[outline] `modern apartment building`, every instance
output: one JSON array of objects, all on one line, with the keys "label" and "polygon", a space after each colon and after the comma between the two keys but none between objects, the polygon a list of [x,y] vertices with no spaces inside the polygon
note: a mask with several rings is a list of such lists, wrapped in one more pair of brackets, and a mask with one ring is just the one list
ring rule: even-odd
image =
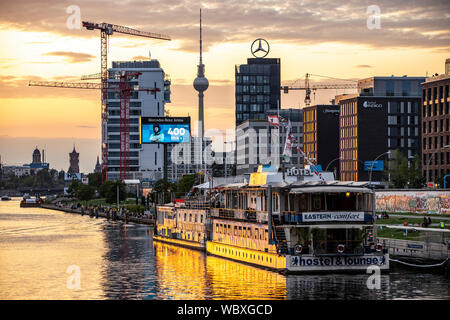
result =
[{"label": "modern apartment building", "polygon": [[434,182],[439,179],[443,178],[446,174],[450,174],[450,112],[449,108],[450,100],[449,92],[450,80],[450,59],[446,59],[446,73],[428,78],[422,85],[422,100],[421,104],[422,114],[422,165],[423,175],[427,178],[427,182]]},{"label": "modern apartment building", "polygon": [[328,168],[329,170],[334,172],[336,178],[338,178],[339,164],[339,117],[340,109],[338,105],[318,105],[314,106],[303,108],[303,141],[304,151],[314,164],[321,166],[324,171]]},{"label": "modern apartment building", "polygon": [[393,150],[400,150],[404,156],[411,160],[417,155],[421,154],[420,128],[421,122],[420,101],[421,83],[425,81],[425,77],[374,77],[358,81],[359,95],[339,100],[340,112],[339,134],[340,138],[340,175],[342,181],[366,181],[370,180],[377,184],[389,178],[386,173],[386,160],[393,156]]},{"label": "modern apartment building", "polygon": [[[139,141],[139,117],[156,117],[165,115],[165,103],[170,102],[170,82],[165,78],[165,74],[158,60],[153,59],[148,61],[138,61],[112,62],[112,68],[109,69],[109,83],[120,83],[120,75],[122,71],[138,72],[143,74],[133,77],[129,82],[130,86],[138,86],[141,88],[159,88],[160,92],[150,93],[142,91],[133,91],[130,101],[129,126],[129,139],[130,143],[129,156],[129,171],[127,175],[129,179],[139,179],[143,181],[156,181],[163,178],[164,158],[164,147],[160,144],[145,144],[141,145]],[[120,91],[110,91],[108,94],[108,123],[107,130],[108,152],[108,180],[116,180],[120,178]]]},{"label": "modern apartment building", "polygon": [[277,109],[280,98],[280,58],[247,58],[247,64],[235,65],[235,86],[236,118],[236,127],[247,120],[265,120],[266,115],[265,112],[270,109]]},{"label": "modern apartment building", "polygon": [[[236,129],[236,139],[237,143],[236,152],[236,174],[239,175],[257,171],[259,165],[264,164],[270,164],[276,166],[281,166],[281,157],[283,153],[286,139],[286,128],[280,125],[279,129],[268,124],[267,116],[270,115],[278,114],[278,110],[268,110],[265,114],[265,120],[248,120],[240,124]],[[303,115],[302,110],[296,109],[281,109],[279,112],[280,116],[291,121],[292,130],[292,134],[297,137],[301,148],[303,148]],[[296,148],[292,148],[292,156],[289,162],[285,163],[285,168],[304,168],[303,156],[298,152]]]}]

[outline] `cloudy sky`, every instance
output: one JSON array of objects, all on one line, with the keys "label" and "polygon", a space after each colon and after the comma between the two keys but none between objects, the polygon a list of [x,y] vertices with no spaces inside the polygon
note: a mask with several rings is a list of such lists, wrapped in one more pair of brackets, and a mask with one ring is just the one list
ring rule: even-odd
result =
[{"label": "cloudy sky", "polygon": [[[330,0],[293,1],[243,0],[192,1],[116,0],[23,0],[5,1],[0,1],[0,153],[4,164],[22,164],[30,161],[34,146],[47,149],[47,159],[53,168],[67,170],[69,153],[75,143],[80,152],[80,168],[86,172],[91,171],[100,152],[100,94],[96,91],[27,87],[28,80],[77,81],[81,75],[100,72],[100,32],[69,28],[73,12],[67,8],[79,7],[82,21],[107,22],[146,31],[167,34],[173,39],[169,42],[114,34],[110,39],[108,61],[146,58],[150,54],[159,61],[172,81],[172,103],[167,105],[172,115],[190,115],[196,119],[196,94],[191,85],[195,77],[198,60],[198,18],[200,6],[203,12],[206,76],[210,81],[210,87],[205,94],[206,129],[234,129],[234,64],[246,63],[251,42],[260,37],[267,39],[272,47],[269,57],[281,57],[282,82],[286,82],[301,78],[307,73],[348,79],[392,75],[422,76],[443,72],[445,59],[450,57],[450,13],[447,0],[413,0],[409,1],[361,0],[342,1]],[[282,108],[304,106],[302,93],[298,91],[282,96]],[[367,20],[372,21],[367,7],[377,5],[381,12],[379,29],[368,28]],[[314,103],[327,103],[338,91],[317,92]],[[312,77],[318,81],[324,78]]]}]

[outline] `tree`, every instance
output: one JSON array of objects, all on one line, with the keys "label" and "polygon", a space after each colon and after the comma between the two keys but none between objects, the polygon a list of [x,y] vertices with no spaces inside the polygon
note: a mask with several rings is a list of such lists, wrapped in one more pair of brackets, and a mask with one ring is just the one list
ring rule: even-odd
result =
[{"label": "tree", "polygon": [[33,187],[46,187],[50,188],[53,187],[53,179],[50,174],[47,168],[44,169],[40,170],[36,173]]},{"label": "tree", "polygon": [[109,203],[115,203],[117,200],[117,188],[119,188],[119,201],[122,201],[126,199],[126,191],[125,184],[120,180],[110,180],[105,182],[100,186],[99,191],[99,192],[101,196],[106,198],[106,202]]},{"label": "tree", "polygon": [[96,187],[94,188],[98,188],[101,186],[102,182],[102,178],[101,173],[97,172],[98,173],[92,173],[88,174],[88,182],[89,186]]},{"label": "tree", "polygon": [[76,197],[80,200],[87,201],[91,200],[94,196],[95,192],[95,188],[91,186],[83,184],[80,184],[78,188],[76,193]]},{"label": "tree", "polygon": [[400,150],[396,150],[392,152],[392,160],[389,161],[389,167],[390,181],[394,188],[422,188],[425,182],[421,172],[421,163],[420,159],[418,155],[415,156],[413,160],[409,161],[403,154]]},{"label": "tree", "polygon": [[81,184],[80,181],[76,180],[73,180],[70,185],[67,191],[70,196],[77,197],[78,192],[78,188],[79,190]]}]

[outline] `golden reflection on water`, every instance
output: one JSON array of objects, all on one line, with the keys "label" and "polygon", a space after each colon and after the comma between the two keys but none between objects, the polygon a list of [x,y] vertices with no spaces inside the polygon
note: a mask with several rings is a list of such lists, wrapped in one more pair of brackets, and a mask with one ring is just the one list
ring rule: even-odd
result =
[{"label": "golden reflection on water", "polygon": [[281,274],[269,271],[217,257],[210,256],[198,251],[179,247],[154,241],[157,263],[157,272],[160,285],[158,295],[165,299],[286,299],[286,278]]},{"label": "golden reflection on water", "polygon": [[[79,215],[64,214],[60,212],[38,208],[19,208],[19,200],[15,199],[7,202],[2,201],[0,208],[0,299],[98,299],[103,297],[103,291],[100,284],[102,259],[105,251],[104,239],[100,220],[85,219]],[[70,275],[66,273],[67,268],[72,265],[80,266],[81,276],[81,290],[67,288],[67,280]]]}]

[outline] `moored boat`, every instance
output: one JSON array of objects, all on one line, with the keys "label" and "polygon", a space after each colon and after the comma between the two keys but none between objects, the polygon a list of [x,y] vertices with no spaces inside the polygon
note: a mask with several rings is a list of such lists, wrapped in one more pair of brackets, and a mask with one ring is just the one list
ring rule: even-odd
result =
[{"label": "moored boat", "polygon": [[286,273],[337,272],[366,272],[372,265],[384,270],[389,270],[389,253],[376,239],[374,197],[375,193],[360,182],[320,181],[287,181],[278,173],[257,172],[251,174],[249,181],[217,186],[209,189],[208,197],[205,201],[186,199],[185,204],[158,206],[157,213],[155,240],[203,250],[208,254]]},{"label": "moored boat", "polygon": [[44,201],[40,198],[38,197],[34,198],[28,197],[27,198],[23,198],[20,203],[20,207],[40,207],[43,202]]},{"label": "moored boat", "polygon": [[1,198],[2,201],[8,201],[12,199],[8,196],[6,194],[5,196],[4,194]]}]

